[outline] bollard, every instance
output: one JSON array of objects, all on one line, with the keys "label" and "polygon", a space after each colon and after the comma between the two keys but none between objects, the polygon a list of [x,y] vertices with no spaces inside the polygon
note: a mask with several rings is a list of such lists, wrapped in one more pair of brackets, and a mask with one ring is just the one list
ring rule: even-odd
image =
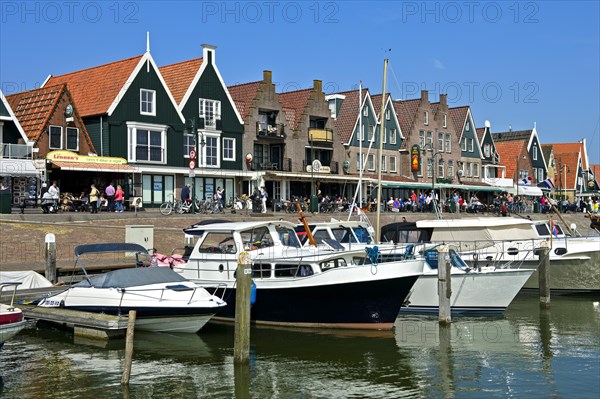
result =
[{"label": "bollard", "polygon": [[244,363],[249,361],[250,327],[250,301],[251,291],[252,271],[250,257],[248,253],[244,251],[240,255],[238,261],[238,265],[236,273],[236,292],[234,344],[234,363]]},{"label": "bollard", "polygon": [[128,385],[130,378],[133,353],[134,332],[135,328],[136,312],[135,310],[130,310],[128,316],[128,321],[126,337],[126,345],[125,362],[124,369],[121,382],[122,385]]},{"label": "bollard", "polygon": [[549,269],[550,265],[549,252],[550,251],[549,244],[547,241],[542,242],[540,247],[539,254],[540,263],[538,267],[539,290],[540,302],[540,306],[545,307],[550,307],[550,292]]},{"label": "bollard", "polygon": [[45,236],[45,277],[53,284],[57,283],[56,260],[57,253],[56,249],[56,245],[55,234],[50,233]]},{"label": "bollard", "polygon": [[438,287],[439,311],[438,320],[440,324],[451,323],[451,309],[450,305],[451,289],[451,266],[448,257],[448,248],[445,244],[438,247]]}]

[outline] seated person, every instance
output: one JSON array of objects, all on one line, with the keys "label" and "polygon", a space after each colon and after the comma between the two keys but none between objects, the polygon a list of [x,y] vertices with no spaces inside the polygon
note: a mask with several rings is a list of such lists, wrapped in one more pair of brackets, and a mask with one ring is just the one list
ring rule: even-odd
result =
[{"label": "seated person", "polygon": [[46,214],[50,212],[55,212],[56,207],[55,200],[49,192],[45,192],[42,197],[41,203],[41,207],[44,214]]}]

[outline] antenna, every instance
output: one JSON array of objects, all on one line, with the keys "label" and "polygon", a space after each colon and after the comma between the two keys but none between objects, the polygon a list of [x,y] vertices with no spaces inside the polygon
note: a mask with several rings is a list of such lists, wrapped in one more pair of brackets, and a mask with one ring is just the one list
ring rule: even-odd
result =
[{"label": "antenna", "polygon": [[147,34],[147,41],[146,46],[147,44],[146,51],[146,52],[150,52],[150,36],[148,31]]}]

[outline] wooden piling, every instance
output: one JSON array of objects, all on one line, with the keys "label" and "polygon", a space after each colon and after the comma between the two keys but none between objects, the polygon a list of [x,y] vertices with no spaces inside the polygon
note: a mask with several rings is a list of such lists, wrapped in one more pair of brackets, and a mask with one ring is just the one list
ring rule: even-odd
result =
[{"label": "wooden piling", "polygon": [[236,275],[236,297],[235,320],[234,343],[234,363],[245,363],[249,361],[250,327],[250,299],[251,291],[252,271],[250,257],[247,252],[242,252],[239,257]]},{"label": "wooden piling", "polygon": [[47,280],[54,284],[57,283],[56,256],[57,256],[55,235],[51,233],[45,235],[45,276]]},{"label": "wooden piling", "polygon": [[135,310],[129,310],[126,340],[126,345],[125,362],[124,369],[121,382],[122,385],[128,385],[130,378],[133,353],[134,332],[135,328],[136,312]]},{"label": "wooden piling", "polygon": [[446,324],[451,322],[451,309],[450,305],[451,289],[451,267],[448,256],[448,249],[446,245],[442,245],[438,247],[438,287],[439,311],[438,320],[440,324]]},{"label": "wooden piling", "polygon": [[550,260],[549,255],[550,249],[548,241],[543,241],[540,247],[539,253],[539,257],[540,263],[538,267],[539,290],[540,302],[540,306],[545,307],[550,307],[550,283],[549,274]]}]

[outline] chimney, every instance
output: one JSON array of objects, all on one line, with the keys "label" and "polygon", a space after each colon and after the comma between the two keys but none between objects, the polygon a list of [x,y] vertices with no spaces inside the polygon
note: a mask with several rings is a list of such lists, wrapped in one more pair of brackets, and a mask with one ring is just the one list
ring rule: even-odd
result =
[{"label": "chimney", "polygon": [[314,80],[313,82],[313,86],[314,90],[318,92],[322,92],[322,81],[320,80]]},{"label": "chimney", "polygon": [[440,105],[443,107],[447,107],[447,94],[440,94]]},{"label": "chimney", "polygon": [[272,72],[268,70],[263,70],[263,82],[271,84],[272,82]]},{"label": "chimney", "polygon": [[429,101],[428,96],[428,91],[426,90],[421,90],[421,100],[423,101],[427,101],[427,102]]},{"label": "chimney", "polygon": [[211,64],[215,65],[215,51],[217,47],[212,45],[206,44],[202,44],[201,46],[203,50],[203,62],[208,62],[206,63]]}]

